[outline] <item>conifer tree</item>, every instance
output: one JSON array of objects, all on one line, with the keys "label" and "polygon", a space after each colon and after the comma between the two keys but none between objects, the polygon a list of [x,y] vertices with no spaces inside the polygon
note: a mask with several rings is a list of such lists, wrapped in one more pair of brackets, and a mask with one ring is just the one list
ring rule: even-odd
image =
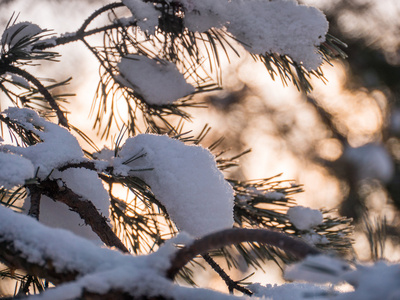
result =
[{"label": "conifer tree", "polygon": [[[319,296],[346,299],[364,296],[365,273],[384,272],[390,277],[399,267],[382,263],[368,269],[349,262],[352,258],[350,218],[336,217],[329,211],[312,209],[296,205],[294,198],[302,189],[301,185],[275,177],[243,181],[224,177],[224,171],[237,166],[237,161],[246,151],[229,157],[219,147],[221,139],[205,146],[204,139],[211,129],[206,125],[199,134],[185,131],[183,124],[192,119],[186,108],[204,107],[197,95],[223,88],[221,59],[240,54],[238,48],[247,50],[257,62],[266,66],[265,74],[296,86],[300,93],[307,93],[312,89],[310,77],[324,79],[319,65],[335,58],[345,58],[344,44],[329,33],[326,18],[319,10],[293,1],[161,0],[125,0],[105,5],[94,11],[75,32],[66,34],[54,33],[12,15],[2,35],[0,65],[2,99],[7,98],[7,108],[1,110],[0,119],[3,129],[0,147],[0,261],[8,267],[1,271],[2,278],[12,278],[16,283],[14,298],[75,299],[229,299],[243,295],[254,298],[273,295],[274,299],[284,299],[288,291],[300,299],[304,296],[302,289]],[[72,79],[44,81],[33,73],[34,67],[44,61],[57,62],[59,48],[71,43],[83,43],[98,61],[100,77],[93,103],[93,126],[102,139],[112,141],[113,147],[99,149],[79,126],[68,121],[67,100],[70,93],[57,94],[58,87],[66,87]],[[291,264],[286,274],[286,279],[336,283],[344,280],[356,287],[354,293],[340,293],[326,286],[289,284],[281,290],[248,283],[252,278],[233,278],[231,274],[242,263],[260,270],[269,259],[280,266]],[[183,287],[182,281],[195,286],[193,273],[198,271],[197,264],[208,264],[226,284],[228,295],[205,289]],[[393,279],[376,292],[395,296],[398,279]],[[92,26],[102,15],[108,15],[109,23]],[[91,43],[92,36],[101,36],[102,46]],[[120,134],[115,138],[110,134],[117,128]],[[78,143],[76,136],[82,137],[86,144]],[[124,102],[124,111],[119,111],[120,102]]]}]

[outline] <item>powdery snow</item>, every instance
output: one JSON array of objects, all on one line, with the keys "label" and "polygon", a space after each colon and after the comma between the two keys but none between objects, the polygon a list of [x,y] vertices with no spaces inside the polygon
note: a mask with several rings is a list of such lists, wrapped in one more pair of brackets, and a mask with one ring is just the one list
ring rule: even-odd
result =
[{"label": "powdery snow", "polygon": [[357,266],[357,269],[351,272],[343,274],[342,278],[356,287],[354,292],[344,294],[339,296],[337,300],[347,300],[360,299],[364,300],[387,299],[393,300],[400,299],[400,265],[378,260],[374,265],[365,266],[361,265]]},{"label": "powdery snow", "polygon": [[[183,20],[185,27],[194,32],[204,32],[212,28],[224,28],[244,45],[247,50],[256,54],[275,53],[283,55],[288,55],[297,62],[302,64],[308,70],[317,69],[322,62],[322,58],[315,47],[325,41],[329,26],[324,14],[316,8],[304,5],[300,5],[294,0],[275,0],[271,1],[259,0],[204,0],[200,1],[190,0],[166,1],[170,3],[179,2],[184,6],[184,16]],[[151,34],[155,32],[160,14],[151,2],[146,3],[140,0],[123,0],[122,2],[130,9],[138,25],[142,30]]]},{"label": "powdery snow", "polygon": [[153,2],[145,2],[141,0],[122,0],[122,3],[129,8],[132,13],[133,17],[132,19],[137,21],[137,25],[144,31],[150,34],[154,34],[155,30],[158,25],[158,19],[162,12],[155,10]]},{"label": "powdery snow", "polygon": [[[322,255],[310,256],[300,262],[287,267],[285,271],[285,278],[289,280],[303,281],[320,284],[327,283],[335,285],[346,282],[354,287],[354,291],[340,293],[338,289],[335,296],[317,298],[320,299],[352,300],[398,299],[400,294],[400,265],[383,261],[379,261],[373,264],[367,265],[363,265],[359,264],[351,265],[344,261],[336,258]],[[275,299],[282,299],[278,297]]]},{"label": "powdery snow", "polygon": [[255,54],[276,53],[289,56],[299,63],[301,62],[308,70],[315,69],[323,62],[315,47],[324,42],[328,29],[328,23],[323,13],[315,8],[299,4],[293,0],[276,0],[272,1],[256,0],[243,1],[239,0],[205,0],[201,1],[187,0],[179,0],[185,8],[184,24],[191,31],[203,32],[213,27],[220,28],[224,26],[235,37],[242,42],[247,50]]},{"label": "powdery snow", "polygon": [[[382,261],[370,266],[357,265],[350,267],[345,261],[322,255],[310,256],[301,262],[289,266],[285,272],[285,279],[307,281],[313,283],[328,283],[336,285],[341,282],[346,281],[354,286],[354,291],[346,292],[340,292],[334,287],[314,285],[285,284],[280,286],[266,286],[254,285],[250,287],[256,294],[251,298],[235,296],[202,289],[181,287],[166,279],[164,275],[169,265],[170,259],[175,252],[175,244],[182,244],[191,243],[191,239],[184,235],[166,242],[158,251],[150,255],[142,256],[125,255],[117,251],[95,246],[85,239],[80,238],[69,232],[61,229],[51,229],[39,223],[33,218],[17,213],[6,207],[0,205],[0,219],[2,223],[0,227],[0,242],[13,243],[13,247],[20,257],[24,258],[31,263],[40,265],[50,262],[57,272],[78,272],[79,276],[75,281],[63,284],[30,298],[37,299],[65,300],[79,298],[83,291],[105,293],[116,289],[125,292],[138,298],[142,296],[152,297],[161,295],[167,298],[178,299],[207,299],[211,300],[236,299],[272,299],[276,300],[299,299],[305,299],[312,294],[318,297],[312,299],[325,299],[350,300],[397,299],[400,293],[400,265],[387,263]],[[335,294],[318,293],[325,291]]]},{"label": "powdery snow", "polygon": [[152,187],[151,189],[158,200],[165,206],[168,213],[179,229],[195,236],[201,236],[216,231],[233,227],[233,205],[234,193],[230,184],[225,180],[223,175],[217,168],[214,156],[207,149],[194,145],[186,145],[180,141],[165,136],[149,134],[142,134],[126,140],[119,153],[119,159],[122,163],[142,154],[146,155],[125,164],[131,168],[130,175],[139,177]]},{"label": "powdery snow", "polygon": [[121,75],[116,79],[126,87],[131,88],[141,95],[147,104],[162,105],[169,104],[195,91],[194,87],[188,83],[186,81],[184,77],[178,70],[175,64],[165,61],[161,61],[141,55],[135,55],[131,54],[122,58],[120,63],[117,64]]},{"label": "powdery snow", "polygon": [[256,284],[252,284],[249,286],[250,290],[254,293],[252,298],[257,297],[267,300],[293,300],[310,299],[314,300],[323,299],[317,297],[320,293],[325,293],[328,289],[327,287],[312,285],[314,284],[298,283],[290,283],[279,285],[274,285],[268,284],[264,286],[258,283]]},{"label": "powdery snow", "polygon": [[[54,169],[68,163],[75,163],[85,161],[80,145],[74,136],[66,129],[43,119],[34,111],[29,109],[9,108],[4,113],[11,119],[16,121],[26,129],[38,135],[43,142],[27,147],[22,147],[1,143],[0,150],[7,153],[0,153],[0,172],[8,176],[0,175],[0,184],[7,188],[24,183],[24,180],[34,177],[35,171],[42,180],[51,174],[51,178],[59,180],[60,184],[64,184],[85,200],[91,201],[105,218],[109,216],[109,197],[96,172],[82,168],[73,168],[60,172]],[[84,222],[77,213],[71,211],[66,205],[43,196],[40,209],[40,220],[48,225],[67,229],[89,239],[102,243],[98,237],[89,226],[85,226]],[[24,208],[28,212],[30,205],[30,200],[28,196],[25,200]]]},{"label": "powdery snow", "polygon": [[303,261],[290,265],[285,269],[284,276],[286,280],[295,281],[304,281],[312,283],[324,284],[327,283],[335,284],[345,281],[342,277],[343,275],[351,270],[350,266],[344,261],[336,258],[324,255],[315,255],[306,257]]},{"label": "powdery snow", "polygon": [[15,155],[10,153],[6,153],[0,152],[0,187],[3,187],[7,189],[11,189],[12,187],[24,184],[26,179],[34,178],[34,172],[35,172],[33,164],[29,160],[22,157],[23,156]]},{"label": "powdery snow", "polygon": [[[244,297],[236,297],[205,289],[181,287],[166,279],[164,275],[169,265],[170,258],[176,251],[175,243],[182,244],[182,239],[179,235],[177,240],[173,239],[167,242],[154,254],[143,256],[134,256],[123,254],[118,251],[98,247],[86,240],[76,236],[66,230],[49,228],[39,223],[33,218],[16,213],[6,207],[0,206],[0,219],[3,223],[0,227],[0,242],[7,241],[14,241],[14,247],[21,257],[26,258],[30,263],[43,264],[50,262],[57,272],[77,272],[81,275],[73,282],[65,283],[44,292],[40,295],[29,297],[33,299],[47,299],[56,300],[77,299],[85,291],[100,293],[105,293],[112,290],[119,290],[124,291],[138,298],[145,295],[149,297],[162,295],[172,299],[213,299],[217,300],[232,299],[249,299]],[[183,241],[191,241],[185,235]]]},{"label": "powdery snow", "polygon": [[292,207],[287,211],[287,215],[289,219],[289,220],[297,229],[304,230],[311,230],[316,226],[322,223],[323,221],[323,216],[321,211],[312,209],[307,207],[299,206],[294,206],[296,207]]},{"label": "powdery snow", "polygon": [[[67,163],[74,163],[84,161],[83,152],[77,140],[68,130],[46,120],[42,118],[33,110],[26,108],[9,108],[3,112],[12,120],[16,121],[26,129],[38,135],[43,142],[25,148],[12,145],[0,144],[0,151],[8,151],[22,156],[31,161],[35,169],[39,169],[38,176],[44,178],[49,175],[52,170]],[[37,129],[37,127],[43,128],[43,131]]]}]

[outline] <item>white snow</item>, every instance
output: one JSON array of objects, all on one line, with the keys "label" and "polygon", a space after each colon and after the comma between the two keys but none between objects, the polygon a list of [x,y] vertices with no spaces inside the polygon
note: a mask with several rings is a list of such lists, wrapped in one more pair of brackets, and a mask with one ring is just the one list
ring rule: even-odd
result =
[{"label": "white snow", "polygon": [[272,53],[278,53],[282,55],[288,55],[297,62],[303,64],[308,70],[315,69],[322,63],[322,59],[314,47],[324,42],[328,29],[328,23],[323,13],[315,8],[299,4],[293,0],[276,0],[272,1],[254,0],[243,1],[239,0],[205,0],[201,1],[185,0],[179,0],[185,8],[184,24],[191,31],[203,32],[213,27],[220,28],[225,26],[230,33],[243,43],[245,48],[249,51],[256,54]]},{"label": "white snow", "polygon": [[164,274],[169,265],[170,258],[176,251],[175,243],[181,244],[191,240],[185,235],[182,239],[178,234],[177,240],[173,239],[168,241],[155,253],[145,256],[134,256],[123,254],[114,250],[98,247],[90,242],[62,229],[49,228],[39,223],[35,219],[14,212],[10,209],[0,206],[0,219],[2,223],[0,227],[0,241],[14,241],[14,247],[21,257],[25,258],[31,263],[41,264],[50,263],[58,272],[69,271],[77,271],[80,276],[73,282],[61,284],[36,296],[31,296],[32,299],[41,299],[62,300],[78,298],[84,290],[100,293],[105,293],[112,290],[119,290],[127,292],[138,298],[144,295],[149,297],[162,295],[168,298],[177,299],[213,299],[217,300],[230,299],[249,299],[244,297],[237,297],[203,289],[182,287],[165,278]]},{"label": "white snow", "polygon": [[[150,255],[142,256],[134,256],[123,254],[114,250],[98,247],[88,241],[62,229],[51,229],[39,223],[33,218],[17,213],[6,207],[0,205],[0,242],[13,241],[13,247],[20,256],[31,263],[40,264],[50,263],[59,272],[78,272],[79,276],[75,281],[63,284],[48,290],[37,296],[31,296],[32,299],[41,299],[62,300],[79,298],[83,290],[101,293],[105,293],[112,290],[118,290],[126,292],[138,298],[142,296],[155,296],[162,295],[167,298],[180,299],[213,299],[217,300],[228,299],[271,299],[275,300],[306,299],[313,294],[315,299],[360,300],[387,299],[397,299],[400,294],[400,265],[381,261],[369,266],[357,265],[352,267],[347,263],[339,259],[321,255],[308,257],[301,262],[289,266],[284,273],[287,280],[306,281],[314,284],[287,284],[276,286],[255,284],[249,287],[256,293],[252,298],[235,296],[198,288],[188,288],[177,285],[165,278],[164,274],[169,266],[169,262],[176,249],[175,244],[190,244],[192,240],[186,234],[166,242],[158,251]],[[354,286],[354,291],[346,292],[339,292],[334,286],[344,280]],[[323,291],[337,293],[324,295]],[[331,285],[320,286],[323,282]]]},{"label": "white snow", "polygon": [[137,21],[137,25],[144,31],[150,34],[154,34],[155,30],[158,25],[158,19],[162,12],[155,10],[153,2],[145,2],[141,0],[122,0],[122,3],[129,8],[133,16],[133,19]]},{"label": "white snow", "polygon": [[186,81],[184,77],[178,70],[175,64],[165,61],[161,61],[141,55],[135,55],[131,54],[122,58],[120,63],[118,63],[118,68],[120,72],[120,76],[118,76],[117,80],[127,87],[131,88],[140,94],[148,104],[161,105],[169,104],[195,91],[194,87],[188,83]]},{"label": "white snow", "polygon": [[[12,145],[0,144],[0,150],[18,154],[31,161],[35,169],[39,168],[38,177],[43,178],[49,175],[52,170],[67,163],[75,163],[84,161],[83,151],[75,137],[66,129],[48,121],[42,118],[33,110],[26,108],[12,108],[7,109],[3,113],[7,115],[10,119],[17,121],[26,129],[31,131],[39,136],[43,142],[25,148]],[[39,127],[44,130],[42,131],[34,127]]]},{"label": "white snow", "polygon": [[315,255],[306,257],[303,261],[287,266],[284,273],[285,280],[296,281],[304,281],[312,283],[316,283],[320,284],[329,283],[336,284],[345,280],[342,277],[345,273],[351,270],[349,265],[345,261],[332,257],[324,255]]},{"label": "white snow", "polygon": [[371,143],[355,148],[349,146],[345,148],[343,155],[344,159],[352,165],[355,169],[355,174],[358,180],[369,179],[375,179],[379,180],[384,183],[388,183],[392,178],[394,174],[394,165],[393,161],[391,157],[383,145]]},{"label": "white snow", "polygon": [[[54,169],[68,163],[76,163],[85,161],[81,147],[75,137],[66,129],[43,119],[34,111],[29,109],[9,108],[3,112],[11,119],[16,121],[26,129],[38,135],[44,141],[32,146],[24,147],[1,143],[0,150],[8,153],[0,153],[0,184],[7,188],[19,184],[23,184],[25,179],[33,178],[36,170],[39,178],[43,179],[51,174],[51,179],[59,179],[59,185],[65,185],[83,198],[92,202],[103,216],[109,217],[109,197],[96,172],[82,168],[71,168],[61,172]],[[40,212],[40,221],[50,226],[68,229],[82,236],[100,243],[102,242],[89,226],[85,226],[84,222],[77,213],[71,211],[66,205],[43,196],[41,201]],[[27,212],[30,206],[30,198],[26,197],[24,207]]]},{"label": "white snow", "polygon": [[345,274],[341,277],[351,284],[356,287],[355,291],[350,293],[339,295],[338,300],[344,300],[361,299],[365,300],[386,299],[394,300],[399,299],[400,293],[400,265],[378,260],[374,265],[367,266],[359,265],[356,270]]},{"label": "white snow", "polygon": [[357,264],[353,266],[342,260],[332,257],[321,255],[317,256],[310,256],[298,263],[288,266],[285,271],[285,279],[290,280],[303,281],[320,284],[327,283],[335,285],[346,282],[354,287],[354,291],[350,291],[341,293],[337,290],[337,296],[332,298],[326,297],[320,299],[353,300],[399,299],[400,291],[400,265],[383,261],[379,261],[373,264],[367,265]]},{"label": "white snow", "polygon": [[321,211],[301,206],[294,206],[296,207],[292,207],[287,211],[287,215],[289,219],[289,220],[297,229],[304,230],[310,230],[312,229],[323,222],[323,216]]},{"label": "white snow", "polygon": [[311,299],[316,300],[321,298],[316,297],[320,294],[327,291],[327,287],[319,286],[311,284],[301,283],[290,283],[279,285],[275,285],[267,284],[264,286],[258,283],[256,284],[251,284],[249,287],[254,294],[251,298],[258,297],[263,299],[280,300],[292,300]]},{"label": "white snow", "polygon": [[215,158],[207,149],[194,145],[186,145],[182,142],[167,136],[148,134],[141,134],[127,140],[119,152],[119,159],[121,163],[144,154],[146,155],[125,164],[131,168],[130,175],[136,176],[144,180],[150,187],[157,199],[165,206],[168,213],[179,229],[197,237],[216,231],[232,227],[233,223],[233,205],[234,193],[232,188],[216,165]]},{"label": "white snow", "polygon": [[[184,6],[184,16],[183,20],[185,27],[194,32],[204,32],[212,28],[224,28],[237,39],[242,42],[244,47],[249,51],[256,54],[275,53],[283,55],[288,55],[297,62],[302,64],[308,70],[317,69],[322,62],[322,58],[315,47],[325,41],[325,37],[328,31],[328,23],[324,14],[316,8],[304,5],[300,5],[294,0],[275,0],[271,1],[259,0],[204,0],[200,1],[190,0],[181,0],[175,1],[167,0],[168,3],[179,2]],[[138,25],[143,31],[154,34],[161,13],[154,9],[153,3],[139,0],[123,0],[122,2],[130,9]]]},{"label": "white snow", "polygon": [[35,172],[33,164],[29,160],[22,157],[23,156],[16,155],[9,153],[0,152],[0,187],[3,187],[7,189],[11,189],[12,187],[24,184],[26,179],[34,178],[34,172]]},{"label": "white snow", "polygon": [[328,238],[326,236],[319,234],[313,230],[311,230],[305,234],[302,234],[301,237],[304,240],[308,243],[312,245],[323,244],[328,244],[329,242]]},{"label": "white snow", "polygon": [[[21,22],[13,25],[9,27],[3,32],[1,42],[4,46],[4,44],[8,44],[10,48],[11,48],[21,40],[26,38],[30,38],[44,31],[37,25],[29,22]],[[29,51],[29,47],[28,46],[25,50]]]}]

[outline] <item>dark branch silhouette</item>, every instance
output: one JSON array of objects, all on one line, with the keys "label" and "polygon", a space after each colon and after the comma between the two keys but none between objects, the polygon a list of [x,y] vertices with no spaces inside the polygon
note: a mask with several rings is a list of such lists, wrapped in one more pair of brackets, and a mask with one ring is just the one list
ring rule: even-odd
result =
[{"label": "dark branch silhouette", "polygon": [[208,253],[209,251],[231,245],[238,244],[245,242],[255,242],[277,247],[293,255],[299,259],[305,258],[308,255],[316,255],[322,253],[303,241],[299,239],[291,237],[284,233],[276,231],[264,229],[255,229],[233,228],[210,234],[193,242],[192,244],[179,250],[171,261],[171,265],[167,272],[167,277],[173,280],[176,275],[187,263],[198,255],[202,255]]}]

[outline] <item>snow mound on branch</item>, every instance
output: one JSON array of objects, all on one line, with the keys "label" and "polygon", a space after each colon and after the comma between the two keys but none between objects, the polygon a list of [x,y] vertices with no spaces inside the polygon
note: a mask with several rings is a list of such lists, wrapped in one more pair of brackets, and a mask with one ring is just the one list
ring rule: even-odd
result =
[{"label": "snow mound on branch", "polygon": [[299,4],[292,0],[275,0],[271,1],[255,0],[242,1],[238,0],[205,0],[201,1],[187,0],[179,0],[185,9],[184,25],[191,31],[203,32],[213,27],[218,28],[225,26],[228,31],[243,44],[246,49],[254,54],[275,53],[282,55],[288,55],[297,62],[302,64],[308,70],[315,69],[323,62],[315,47],[324,42],[328,29],[328,23],[323,13],[315,8]]},{"label": "snow mound on branch", "polygon": [[285,269],[284,276],[286,280],[295,281],[303,281],[313,283],[323,284],[328,283],[336,284],[343,281],[342,276],[351,270],[351,269],[347,262],[344,261],[337,258],[324,255],[309,255],[303,260],[297,263],[291,264]]},{"label": "snow mound on branch", "polygon": [[175,64],[165,61],[160,61],[141,55],[135,55],[131,54],[122,58],[120,63],[118,63],[118,68],[121,74],[117,79],[121,83],[127,87],[131,88],[140,94],[148,104],[161,105],[169,104],[195,91],[194,87],[188,83],[186,81],[184,77],[178,70]]},{"label": "snow mound on branch", "polygon": [[141,0],[122,0],[123,4],[128,7],[137,22],[137,24],[142,30],[154,35],[155,29],[158,25],[158,19],[162,13],[154,9],[154,4],[150,2],[145,2]]},{"label": "snow mound on branch", "polygon": [[[7,174],[7,178],[0,175],[0,184],[7,188],[19,184],[23,184],[25,179],[33,178],[36,171],[42,180],[51,174],[51,179],[57,180],[60,186],[66,186],[85,200],[91,201],[105,218],[109,217],[109,201],[108,194],[104,188],[96,172],[82,168],[70,168],[62,172],[55,169],[68,163],[77,163],[85,161],[81,147],[75,137],[67,130],[40,117],[35,111],[25,108],[9,108],[3,112],[12,120],[15,121],[24,128],[36,134],[42,141],[34,145],[23,148],[18,146],[4,144],[0,144],[0,151],[5,151],[10,153],[0,153],[0,174]],[[40,208],[40,221],[50,226],[67,229],[88,239],[102,243],[98,237],[89,226],[85,226],[84,222],[76,212],[71,211],[67,205],[54,201],[48,197],[42,196]],[[25,199],[23,207],[28,212],[30,205],[30,196]]]},{"label": "snow mound on branch", "polygon": [[304,230],[310,230],[323,222],[323,216],[321,211],[301,206],[290,207],[287,213],[289,220],[297,229]]},{"label": "snow mound on branch", "polygon": [[149,134],[141,134],[127,140],[119,152],[120,163],[136,158],[126,164],[131,168],[130,175],[138,177],[145,181],[151,188],[155,196],[165,207],[168,213],[179,229],[195,236],[201,236],[216,231],[232,227],[233,223],[233,202],[234,196],[232,187],[224,178],[223,174],[217,168],[215,158],[208,150],[196,145],[186,145],[180,141],[165,136]]},{"label": "snow mound on branch", "polygon": [[255,294],[251,298],[260,297],[260,299],[286,300],[318,299],[322,300],[322,298],[313,297],[314,295],[318,295],[326,293],[330,289],[327,287],[319,286],[311,284],[301,283],[288,283],[280,285],[274,285],[268,284],[264,286],[258,283],[249,285],[250,290]]},{"label": "snow mound on branch", "polygon": [[365,300],[384,299],[400,299],[400,265],[384,261],[379,261],[372,265],[368,266],[360,265],[353,272],[345,273],[342,277],[348,282],[357,287],[355,291],[348,294],[347,297],[343,297],[342,299],[361,299]]},{"label": "snow mound on branch", "polygon": [[82,150],[77,140],[68,130],[46,120],[42,118],[33,110],[26,108],[9,108],[3,112],[12,120],[18,122],[21,126],[37,135],[43,142],[24,148],[12,145],[0,144],[0,150],[7,151],[20,155],[31,161],[35,169],[38,169],[38,177],[43,178],[49,175],[52,170],[67,163],[77,163],[85,160]]},{"label": "snow mound on branch", "polygon": [[[362,264],[351,265],[340,259],[323,255],[309,256],[301,262],[293,264],[287,267],[285,271],[285,279],[290,280],[305,281],[310,283],[323,284],[327,283],[335,285],[342,282],[346,282],[350,284],[354,287],[354,291],[340,294],[339,292],[335,298],[323,297],[317,299],[360,300],[389,299],[399,299],[400,291],[400,265],[384,261],[380,261],[376,262],[372,265],[360,265]],[[281,298],[284,299],[293,299],[291,298]]]},{"label": "snow mound on branch", "polygon": [[7,189],[10,189],[15,186],[24,184],[25,180],[29,179],[34,177],[34,168],[32,164],[29,160],[22,157],[23,156],[15,155],[10,153],[6,153],[0,152],[0,187],[3,187]]},{"label": "snow mound on branch", "polygon": [[9,27],[3,32],[1,41],[2,45],[8,44],[10,48],[11,48],[20,41],[24,39],[28,39],[44,31],[37,25],[30,22],[20,22]]}]

